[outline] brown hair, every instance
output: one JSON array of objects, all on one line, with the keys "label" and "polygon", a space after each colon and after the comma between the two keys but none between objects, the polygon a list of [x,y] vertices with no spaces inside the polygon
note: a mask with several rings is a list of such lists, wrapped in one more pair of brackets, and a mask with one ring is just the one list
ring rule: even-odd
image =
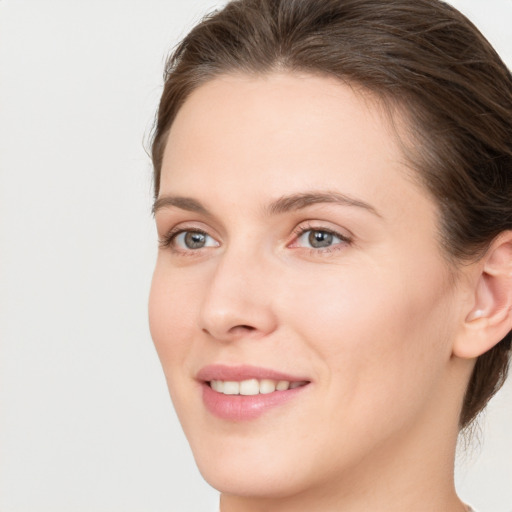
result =
[{"label": "brown hair", "polygon": [[[165,85],[158,112],[152,147],[155,195],[159,192],[161,165],[168,132],[180,107],[195,88],[219,75],[231,72],[258,74],[280,70],[328,75],[371,91],[386,104],[405,113],[414,147],[404,147],[406,157],[424,185],[440,206],[440,242],[450,260],[457,262],[480,257],[499,232],[512,228],[512,76],[495,51],[474,25],[455,9],[438,0],[268,0],[234,0],[221,10],[208,16],[187,35],[168,59],[165,72]],[[468,426],[505,381],[509,363],[512,336],[510,332],[498,345],[478,358],[466,393],[460,417],[460,428]]]}]

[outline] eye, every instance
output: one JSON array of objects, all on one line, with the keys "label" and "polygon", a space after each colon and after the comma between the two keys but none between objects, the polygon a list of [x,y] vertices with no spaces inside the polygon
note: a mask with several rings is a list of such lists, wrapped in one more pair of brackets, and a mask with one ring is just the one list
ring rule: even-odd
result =
[{"label": "eye", "polygon": [[219,243],[212,237],[205,232],[200,230],[182,230],[172,233],[172,232],[167,236],[162,245],[171,247],[179,251],[184,251],[197,250],[209,247],[218,247]]},{"label": "eye", "polygon": [[343,243],[349,243],[350,241],[348,238],[331,230],[319,228],[318,229],[312,228],[305,229],[300,229],[296,240],[291,247],[304,247],[312,249],[328,249]]}]

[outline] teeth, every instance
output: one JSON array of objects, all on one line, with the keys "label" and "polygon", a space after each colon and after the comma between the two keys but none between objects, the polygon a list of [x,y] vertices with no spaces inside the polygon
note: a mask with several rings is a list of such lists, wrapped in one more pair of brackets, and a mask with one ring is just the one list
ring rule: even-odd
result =
[{"label": "teeth", "polygon": [[216,391],[222,393],[224,389],[224,382],[222,381],[216,380],[212,380],[210,383],[211,387]]},{"label": "teeth", "polygon": [[251,380],[245,380],[241,382],[239,388],[241,396],[242,395],[255,395],[259,394],[259,384],[258,380],[254,379],[249,379]]},{"label": "teeth", "polygon": [[265,379],[261,381],[260,380],[259,388],[259,392],[262,394],[266,394],[274,392],[276,389],[276,385],[275,381]]},{"label": "teeth", "polygon": [[290,382],[286,381],[279,381],[276,386],[276,390],[281,391],[288,390],[290,386]]},{"label": "teeth", "polygon": [[240,394],[240,383],[235,381],[225,381],[223,384],[223,393],[227,395],[236,395]]},{"label": "teeth", "polygon": [[210,381],[210,386],[214,391],[228,395],[243,395],[247,396],[261,394],[268,394],[277,391],[283,391],[300,387],[308,383],[305,381],[296,381],[292,382],[286,381],[276,381],[268,379],[256,380],[258,379],[248,379],[250,380],[239,381],[228,381],[214,380]]}]

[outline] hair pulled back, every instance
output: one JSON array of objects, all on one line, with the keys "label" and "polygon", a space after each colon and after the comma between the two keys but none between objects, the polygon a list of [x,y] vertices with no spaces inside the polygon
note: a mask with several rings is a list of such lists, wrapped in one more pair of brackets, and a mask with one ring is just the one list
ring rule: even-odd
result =
[{"label": "hair pulled back", "polygon": [[[394,110],[402,112],[407,120],[410,143],[404,146],[404,154],[420,180],[439,206],[440,215],[439,226],[440,242],[448,259],[459,263],[480,257],[499,233],[512,228],[512,76],[496,52],[473,24],[454,8],[438,0],[267,0],[233,0],[222,9],[207,16],[183,40],[168,59],[164,76],[165,84],[158,112],[152,147],[155,195],[159,192],[161,167],[167,136],[177,112],[194,89],[221,74],[232,73],[263,74],[278,71],[320,74],[333,77],[368,90]],[[478,358],[465,397],[460,417],[460,428],[468,426],[502,385],[507,375],[512,337],[510,332],[498,345]]]}]

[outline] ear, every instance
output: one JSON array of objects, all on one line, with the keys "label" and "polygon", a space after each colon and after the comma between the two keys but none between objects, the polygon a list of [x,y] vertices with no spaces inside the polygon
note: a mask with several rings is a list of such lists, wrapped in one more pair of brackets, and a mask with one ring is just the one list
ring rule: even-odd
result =
[{"label": "ear", "polygon": [[473,301],[464,321],[463,335],[457,337],[453,347],[453,355],[467,359],[478,357],[489,350],[502,340],[512,329],[512,231],[505,231],[495,238],[484,257],[480,261],[476,268],[478,269],[473,284]]}]

